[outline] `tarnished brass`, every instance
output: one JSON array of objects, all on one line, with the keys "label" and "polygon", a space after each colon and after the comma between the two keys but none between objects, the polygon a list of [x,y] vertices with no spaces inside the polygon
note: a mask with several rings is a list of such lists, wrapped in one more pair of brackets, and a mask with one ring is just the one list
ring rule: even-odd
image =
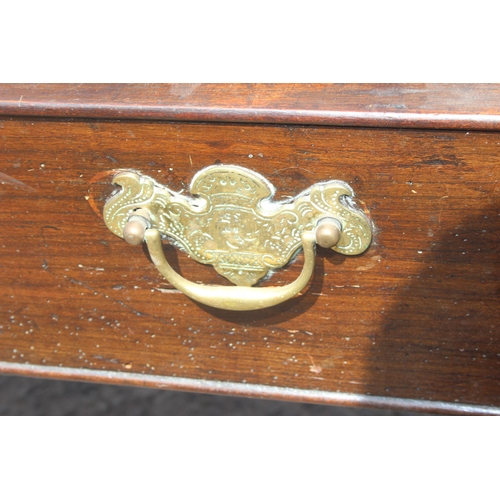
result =
[{"label": "tarnished brass", "polygon": [[336,219],[330,218],[322,218],[318,223],[316,229],[316,243],[320,246],[324,248],[331,248],[338,244],[341,236],[341,228],[340,224]]},{"label": "tarnished brass", "polygon": [[[197,301],[219,308],[237,310],[251,310],[272,306],[296,295],[307,285],[314,268],[314,243],[347,255],[361,254],[371,243],[371,227],[364,214],[355,208],[351,200],[354,193],[345,182],[331,181],[316,184],[288,203],[273,202],[274,188],[265,178],[243,167],[228,165],[215,165],[203,169],[193,178],[190,189],[195,198],[184,196],[156,183],[152,178],[129,171],[118,174],[113,182],[124,188],[109,200],[104,207],[104,220],[111,231],[135,245],[145,239],[153,261],[161,273],[176,287]],[[161,244],[161,237],[171,237],[198,262],[213,265],[218,272],[239,286],[235,288],[194,284],[186,280],[172,270],[164,256]],[[270,271],[284,266],[301,246],[305,249],[305,264],[301,275],[292,283],[283,287],[251,288]]]},{"label": "tarnished brass", "polygon": [[127,223],[124,228],[123,233],[123,237],[130,245],[138,245],[144,243],[145,231],[151,226],[150,221],[150,214],[146,209],[142,209],[135,210],[129,218]]},{"label": "tarnished brass", "polygon": [[176,288],[191,298],[204,304],[221,309],[241,311],[255,310],[273,306],[292,298],[305,288],[313,274],[315,261],[314,242],[314,233],[309,231],[302,234],[302,240],[304,251],[304,265],[301,273],[297,279],[290,284],[280,287],[270,287],[256,288],[248,286],[231,287],[211,285],[203,285],[192,282],[184,278],[174,271],[168,263],[164,255],[159,231],[155,229],[147,229],[145,237],[152,261],[163,276]]}]

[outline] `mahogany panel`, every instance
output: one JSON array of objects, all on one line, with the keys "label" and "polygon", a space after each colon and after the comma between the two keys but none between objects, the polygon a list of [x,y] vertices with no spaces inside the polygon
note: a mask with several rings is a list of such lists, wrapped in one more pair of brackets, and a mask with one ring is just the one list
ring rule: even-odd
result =
[{"label": "mahogany panel", "polygon": [[[500,311],[498,307],[500,187],[500,136],[494,132],[438,131],[263,125],[7,118],[0,120],[0,214],[4,236],[0,245],[0,371],[43,375],[84,378],[121,383],[137,383],[173,387],[214,391],[240,392],[254,396],[308,399],[305,391],[318,401],[333,402],[337,393],[344,404],[402,405],[413,408],[421,400],[427,409],[446,403],[459,412],[471,404],[479,413],[500,411]],[[196,304],[162,280],[143,248],[131,247],[106,229],[100,211],[113,190],[109,180],[118,169],[136,169],[177,190],[187,189],[192,176],[201,168],[219,162],[252,168],[277,186],[277,198],[295,195],[315,182],[338,178],[349,183],[363,202],[376,231],[371,248],[362,256],[346,257],[318,248],[317,271],[307,291],[289,302],[260,312],[224,312]],[[205,283],[229,283],[211,269],[195,262],[169,245],[164,246],[169,260],[187,278]],[[288,283],[298,275],[303,260],[300,254],[294,263],[271,277],[263,286]]]},{"label": "mahogany panel", "polygon": [[495,130],[500,130],[500,84],[249,84],[179,84],[0,84],[0,114],[62,117],[160,119],[166,120],[306,124],[324,125]]}]

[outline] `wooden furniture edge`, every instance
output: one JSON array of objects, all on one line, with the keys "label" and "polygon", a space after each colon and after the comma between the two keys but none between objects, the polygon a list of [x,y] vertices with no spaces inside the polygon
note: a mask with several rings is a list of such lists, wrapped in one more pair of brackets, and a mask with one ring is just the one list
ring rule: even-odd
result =
[{"label": "wooden furniture edge", "polygon": [[[26,97],[22,88],[11,86],[10,97],[3,92],[6,86],[0,85],[0,115],[9,116],[66,119],[118,119],[200,121],[311,125],[353,126],[487,130],[500,130],[500,102],[494,103],[499,87],[480,90],[474,104],[458,113],[459,105],[439,108],[436,102],[434,113],[422,106],[411,108],[406,104],[406,110],[386,112],[377,110],[375,100],[366,100],[364,105],[345,99],[337,102],[331,101],[322,108],[315,108],[312,101],[302,101],[297,97],[297,106],[293,108],[269,94],[267,100],[269,107],[262,107],[264,96],[258,108],[230,98],[225,102],[221,100],[212,107],[207,96],[205,106],[184,97],[154,104],[153,99],[144,89],[136,89],[143,100],[132,100],[134,86],[125,86],[112,100],[108,95],[114,86],[97,86],[96,91],[101,92],[101,100],[91,96],[84,102],[77,102],[81,93],[73,86],[66,86],[67,94],[64,99],[56,92],[49,98],[54,88],[50,86],[42,86],[47,95],[32,93]],[[175,390],[180,390],[300,402],[369,407],[426,412],[472,414],[500,414],[500,408],[438,401],[408,399],[260,385],[236,383],[96,370],[28,365],[0,362],[0,373],[30,376],[65,379],[75,381],[130,385]],[[490,108],[479,106],[481,95],[490,97]],[[318,87],[311,95],[311,99],[319,95]],[[161,87],[157,92],[162,93],[166,88]]]},{"label": "wooden furniture edge", "polygon": [[0,116],[27,116],[52,118],[121,119],[222,122],[372,127],[485,130],[500,130],[500,85],[488,84],[453,85],[449,84],[345,84],[157,84],[153,85],[127,84],[0,84]]},{"label": "wooden furniture edge", "polygon": [[500,415],[500,408],[450,402],[408,399],[350,393],[331,392],[319,390],[299,389],[284,387],[186,378],[100,370],[20,364],[0,361],[0,374],[65,380],[83,382],[133,386],[159,389],[185,391],[202,393],[307,403],[370,408],[380,408],[390,410],[412,411],[425,413],[475,415]]}]

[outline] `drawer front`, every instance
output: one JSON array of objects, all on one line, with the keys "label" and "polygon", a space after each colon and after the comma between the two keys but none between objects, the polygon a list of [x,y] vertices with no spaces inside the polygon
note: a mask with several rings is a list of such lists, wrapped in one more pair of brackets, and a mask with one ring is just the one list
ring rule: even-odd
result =
[{"label": "drawer front", "polygon": [[[0,120],[0,196],[3,237],[0,247],[0,368],[6,372],[323,402],[461,411],[496,412],[500,404],[500,313],[498,308],[500,185],[500,136],[494,132],[447,131],[88,120],[74,121],[14,118]],[[104,204],[117,189],[110,181],[120,169],[135,170],[186,194],[192,178],[201,168],[218,163],[240,165],[263,175],[277,187],[276,201],[296,195],[318,181],[341,180],[351,184],[375,229],[372,244],[363,255],[348,257],[318,248],[315,276],[303,294],[278,306],[254,312],[223,311],[200,305],[176,290],[159,275],[143,247],[130,247],[108,230],[101,215]],[[173,267],[191,281],[209,284],[229,284],[211,268],[195,262],[184,253],[165,243],[164,250]],[[296,279],[304,262],[300,253],[291,265],[273,274],[262,286],[281,286]]]}]

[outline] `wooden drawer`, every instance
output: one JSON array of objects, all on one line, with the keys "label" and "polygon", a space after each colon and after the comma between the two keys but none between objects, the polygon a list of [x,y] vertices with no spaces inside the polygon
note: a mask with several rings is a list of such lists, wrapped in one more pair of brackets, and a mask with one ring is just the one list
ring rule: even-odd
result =
[{"label": "wooden drawer", "polygon": [[[442,118],[442,129],[431,129],[432,112],[410,121],[407,115],[385,120],[369,114],[348,119],[332,112],[328,121],[316,110],[317,117],[302,118],[297,112],[272,117],[269,111],[226,114],[213,104],[180,111],[174,106],[140,115],[138,110],[80,106],[65,102],[56,107],[57,96],[32,98],[18,112],[12,95],[31,91],[28,87],[3,86],[3,115],[0,120],[0,193],[3,237],[0,247],[0,370],[9,373],[305,401],[450,412],[499,413],[500,403],[500,314],[498,309],[500,138],[497,119],[492,113]],[[316,182],[337,179],[349,183],[363,204],[375,231],[371,247],[361,256],[346,257],[319,248],[315,275],[305,293],[281,305],[255,312],[220,311],[194,302],[162,279],[143,248],[128,246],[108,230],[102,219],[102,207],[115,189],[111,181],[116,171],[132,169],[150,176],[176,190],[186,190],[193,176],[202,168],[217,163],[241,165],[261,174],[277,187],[276,199],[296,195]],[[202,266],[167,243],[163,248],[174,267],[190,280],[215,284],[228,284],[210,267]],[[292,264],[272,276],[264,286],[288,284],[299,275],[303,260],[300,253]],[[483,93],[500,108],[491,87]]]}]

